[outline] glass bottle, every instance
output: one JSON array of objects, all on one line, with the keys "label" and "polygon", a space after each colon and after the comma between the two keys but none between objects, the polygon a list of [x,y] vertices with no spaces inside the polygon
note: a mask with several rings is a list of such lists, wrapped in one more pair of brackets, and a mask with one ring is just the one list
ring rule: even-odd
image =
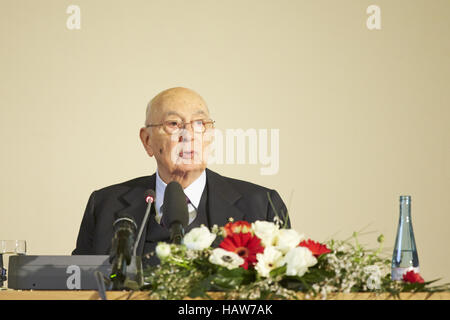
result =
[{"label": "glass bottle", "polygon": [[417,251],[411,218],[411,196],[400,196],[400,214],[394,250],[393,253],[391,271],[391,276],[392,280],[402,280],[405,273],[411,270],[419,274],[419,263]]}]

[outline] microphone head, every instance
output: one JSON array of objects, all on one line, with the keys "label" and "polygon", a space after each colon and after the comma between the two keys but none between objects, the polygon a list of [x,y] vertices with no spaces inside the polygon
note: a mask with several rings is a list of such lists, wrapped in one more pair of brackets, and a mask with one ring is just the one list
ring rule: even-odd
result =
[{"label": "microphone head", "polygon": [[180,223],[183,227],[183,228],[187,226],[189,218],[189,215],[187,205],[186,196],[181,185],[175,181],[171,181],[166,187],[164,195],[164,202],[163,207],[164,209],[162,217],[163,223],[166,227],[171,227],[173,223]]},{"label": "microphone head", "polygon": [[134,217],[126,213],[116,213],[114,217],[115,217],[115,220],[113,224],[114,231],[116,232],[120,229],[124,228],[128,228],[131,229],[133,234],[135,234],[137,229],[137,225],[135,221]]},{"label": "microphone head", "polygon": [[152,203],[154,202],[156,198],[156,194],[154,190],[153,189],[149,189],[145,191],[145,199],[146,203]]}]

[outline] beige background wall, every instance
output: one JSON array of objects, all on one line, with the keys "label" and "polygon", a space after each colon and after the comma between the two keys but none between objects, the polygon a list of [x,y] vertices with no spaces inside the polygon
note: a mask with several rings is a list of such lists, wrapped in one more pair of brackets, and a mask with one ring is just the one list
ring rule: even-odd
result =
[{"label": "beige background wall", "polygon": [[[211,1],[207,0],[175,1],[0,0],[0,239],[27,239],[29,254],[69,254],[74,247],[83,212],[90,193],[95,189],[154,172],[156,163],[146,156],[138,138],[139,127],[143,124],[146,104],[155,94],[169,87],[182,86],[194,89],[206,99],[219,129],[235,128],[280,129],[280,167],[277,175],[260,175],[261,165],[214,165],[210,168],[224,174],[277,189],[289,207],[293,227],[322,242],[332,237],[343,239],[370,223],[367,230],[376,232],[362,238],[363,243],[374,246],[379,232],[386,236],[387,255],[391,256],[398,219],[398,196],[409,193],[413,199],[412,214],[422,273],[426,280],[442,277],[450,281],[449,233],[450,215],[450,2],[446,0],[400,1],[321,1],[279,0]],[[381,30],[368,30],[366,8],[373,3],[381,7]],[[73,3],[81,8],[81,30],[68,30],[66,8]]]}]

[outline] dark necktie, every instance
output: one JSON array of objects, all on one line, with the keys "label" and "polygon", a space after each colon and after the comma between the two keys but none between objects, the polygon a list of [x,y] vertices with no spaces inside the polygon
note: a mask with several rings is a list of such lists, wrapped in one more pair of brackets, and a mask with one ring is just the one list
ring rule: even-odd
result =
[{"label": "dark necktie", "polygon": [[191,224],[195,219],[197,215],[197,211],[194,205],[193,205],[188,197],[186,197],[188,209],[189,216],[189,220],[188,224]]}]

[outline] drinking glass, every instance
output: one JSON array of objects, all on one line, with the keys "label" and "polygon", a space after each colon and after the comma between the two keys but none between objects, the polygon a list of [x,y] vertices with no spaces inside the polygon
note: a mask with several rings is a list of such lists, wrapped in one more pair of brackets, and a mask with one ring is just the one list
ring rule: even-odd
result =
[{"label": "drinking glass", "polygon": [[9,257],[13,255],[26,255],[26,240],[0,240],[0,290],[7,289],[7,269],[9,261]]}]

